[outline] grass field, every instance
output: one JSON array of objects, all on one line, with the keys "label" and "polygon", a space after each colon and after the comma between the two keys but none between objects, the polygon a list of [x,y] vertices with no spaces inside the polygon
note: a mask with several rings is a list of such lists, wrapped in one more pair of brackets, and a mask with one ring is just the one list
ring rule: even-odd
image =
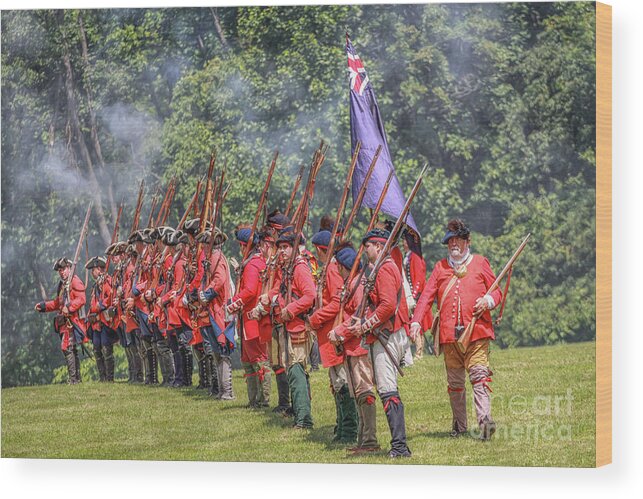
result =
[{"label": "grass field", "polygon": [[[240,371],[234,371],[234,388],[238,400],[226,402],[216,401],[194,388],[172,389],[122,383],[108,384],[90,382],[74,386],[56,385],[2,389],[2,457],[167,460],[296,462],[532,466],[593,466],[595,450],[595,343],[578,344],[492,351],[493,388],[493,414],[499,429],[491,442],[482,443],[469,436],[454,440],[448,437],[451,419],[442,358],[426,357],[407,370],[400,382],[400,392],[406,408],[408,444],[414,455],[409,459],[392,461],[383,454],[365,457],[348,457],[344,447],[331,443],[334,421],[334,402],[328,387],[328,376],[325,369],[311,374],[315,428],[306,432],[290,429],[291,420],[272,414],[271,409],[251,410],[244,408],[246,402],[245,385]],[[390,438],[383,410],[378,402],[378,437],[383,448],[387,448]],[[474,427],[475,417],[470,403],[469,424]]]}]

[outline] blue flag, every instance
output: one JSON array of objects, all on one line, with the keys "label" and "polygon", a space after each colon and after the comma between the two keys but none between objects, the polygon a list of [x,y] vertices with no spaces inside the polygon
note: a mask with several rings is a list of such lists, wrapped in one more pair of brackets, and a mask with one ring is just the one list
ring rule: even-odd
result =
[{"label": "blue flag", "polygon": [[[352,152],[354,153],[357,142],[362,142],[352,182],[353,201],[355,202],[377,149],[381,145],[382,149],[366,190],[363,200],[365,206],[374,210],[376,206],[390,171],[394,169],[390,155],[383,123],[373,89],[365,69],[350,40],[347,35],[346,44],[350,82],[350,123]],[[380,211],[397,219],[403,210],[406,199],[396,175],[394,172],[387,194],[383,201]],[[422,257],[419,232],[410,211],[405,222],[409,226],[405,236],[410,249]]]}]

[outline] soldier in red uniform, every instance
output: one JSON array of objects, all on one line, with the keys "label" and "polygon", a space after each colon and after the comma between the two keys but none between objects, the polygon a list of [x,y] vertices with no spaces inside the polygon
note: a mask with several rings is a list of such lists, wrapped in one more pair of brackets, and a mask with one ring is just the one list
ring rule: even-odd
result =
[{"label": "soldier in red uniform", "polygon": [[[361,275],[356,275],[351,282],[346,282],[345,292],[349,294],[344,305],[343,316],[346,320],[337,324],[328,336],[330,343],[341,348],[347,372],[347,377],[353,396],[357,401],[359,420],[357,435],[357,445],[347,450],[352,454],[358,454],[375,452],[381,449],[377,439],[374,374],[372,363],[368,355],[368,351],[362,345],[361,336],[352,334],[348,328],[352,323],[352,317],[362,300],[364,287],[361,281]],[[338,248],[335,258],[338,263],[338,271],[345,282],[348,278],[357,254],[354,248],[350,244]],[[335,297],[336,301],[341,298]]]},{"label": "soldier in red uniform", "polygon": [[174,387],[192,386],[193,358],[191,343],[193,336],[193,330],[188,307],[184,305],[182,299],[186,289],[189,243],[189,236],[180,230],[176,230],[171,236],[167,236],[165,242],[173,251],[171,266],[166,271],[166,277],[160,299],[161,313],[166,316],[168,344],[173,354],[175,369],[175,376]]},{"label": "soldier in red uniform", "polygon": [[61,339],[61,349],[65,358],[68,371],[68,384],[76,384],[81,382],[80,367],[80,361],[77,346],[87,341],[85,324],[80,315],[86,302],[85,285],[79,277],[71,274],[72,260],[63,257],[57,260],[54,265],[53,270],[57,271],[61,280],[58,285],[56,299],[41,302],[35,305],[35,310],[41,312],[49,312],[56,311],[58,314],[54,320],[54,326]]},{"label": "soldier in red uniform", "polygon": [[[279,309],[275,311],[278,315],[280,321],[284,324],[289,340],[288,348],[287,373],[291,396],[294,419],[293,427],[297,429],[312,428],[313,424],[311,408],[310,388],[306,366],[306,362],[312,346],[312,334],[305,321],[306,315],[312,307],[315,301],[316,289],[309,261],[303,255],[297,254],[292,269],[284,268],[292,259],[292,252],[298,250],[294,246],[297,238],[292,226],[282,229],[276,242],[283,278],[280,288],[280,293],[276,297]],[[287,295],[290,286],[292,297]],[[292,276],[287,275],[292,271]]]},{"label": "soldier in red uniform", "polygon": [[88,332],[93,345],[94,356],[99,374],[99,382],[114,382],[114,367],[113,344],[119,339],[116,333],[111,327],[112,322],[107,312],[111,306],[112,292],[111,278],[106,272],[107,260],[103,257],[97,256],[92,258],[85,264],[85,268],[90,271],[94,282],[91,292],[90,310],[87,319],[89,325]]},{"label": "soldier in red uniform", "polygon": [[[356,321],[347,328],[352,335],[359,336],[366,335],[365,342],[370,348],[378,394],[383,404],[391,434],[391,449],[388,455],[393,458],[410,456],[411,452],[407,446],[405,425],[404,408],[398,389],[397,378],[397,370],[403,360],[408,341],[406,326],[408,322],[408,313],[406,303],[402,296],[403,290],[402,277],[398,266],[388,254],[376,275],[368,279],[373,283],[372,289],[368,289],[368,308],[363,317],[356,317]],[[379,257],[387,240],[390,236],[390,232],[382,229],[373,229],[363,238],[362,243],[369,262],[373,264]]]},{"label": "soldier in red uniform", "polygon": [[[491,404],[488,392],[491,373],[489,369],[489,342],[495,338],[490,312],[503,299],[499,287],[487,296],[487,290],[496,279],[487,258],[470,252],[470,230],[459,218],[449,221],[442,243],[448,246],[448,256],[436,263],[420,297],[412,320],[411,334],[416,337],[421,331],[421,323],[437,297],[438,306],[440,345],[444,353],[448,388],[453,417],[453,425],[451,436],[456,437],[467,431],[465,376],[467,370],[471,384],[481,440],[489,440],[497,427],[491,417]],[[455,343],[474,315],[478,316],[471,337],[471,342],[463,355]]]},{"label": "soldier in red uniform", "polygon": [[[310,326],[316,333],[322,365],[328,369],[331,387],[336,403],[336,421],[334,441],[346,443],[353,442],[357,439],[358,416],[355,401],[349,390],[346,368],[343,355],[338,355],[334,346],[329,342],[328,334],[335,324],[339,311],[339,297],[343,289],[344,281],[340,274],[337,260],[334,256],[328,264],[329,267],[325,275],[325,282],[317,284],[323,286],[322,297],[322,302],[310,317]],[[332,234],[325,229],[316,233],[311,240],[316,249],[321,262],[325,262]]]},{"label": "soldier in red uniform", "polygon": [[138,354],[136,347],[128,336],[123,318],[124,313],[121,304],[121,299],[123,295],[123,281],[126,268],[129,260],[125,255],[128,245],[125,241],[120,241],[111,245],[105,250],[105,254],[112,259],[114,266],[114,270],[111,276],[111,295],[109,298],[110,307],[105,314],[109,316],[110,326],[118,335],[119,341],[125,352],[128,365],[128,383],[134,383],[142,381],[142,370],[140,357]]},{"label": "soldier in red uniform", "polygon": [[[426,264],[423,258],[419,255],[410,250],[405,235],[402,236],[404,252],[403,264],[404,292],[409,312],[409,316],[413,314],[418,299],[424,287],[426,279]],[[423,357],[424,345],[424,336],[422,332],[415,338],[416,352],[413,360],[418,360]],[[426,331],[431,324],[432,316],[429,313],[421,331]]]},{"label": "soldier in red uniform", "polygon": [[267,407],[269,403],[270,391],[270,372],[268,368],[268,360],[267,343],[261,341],[258,320],[249,313],[257,306],[262,287],[262,275],[266,267],[266,260],[261,248],[260,240],[258,234],[254,234],[250,242],[251,228],[240,226],[235,232],[236,238],[240,245],[243,255],[246,245],[251,245],[248,258],[242,262],[240,268],[241,276],[238,289],[230,304],[226,308],[227,314],[238,314],[238,321],[237,325],[241,341],[241,361],[245,374],[249,402],[248,407],[253,408]]},{"label": "soldier in red uniform", "polygon": [[[227,236],[215,227],[213,236],[211,229],[198,234],[196,240],[204,246],[202,261],[204,272],[198,293],[199,303],[199,323],[204,341],[204,346],[213,358],[216,376],[213,376],[210,394],[221,400],[235,400],[232,384],[232,366],[230,357],[235,347],[234,334],[234,329],[226,324],[225,304],[231,297],[230,272],[227,260],[222,250],[223,243],[227,240]],[[202,320],[208,321],[202,326]],[[212,252],[208,249],[212,244]]]}]

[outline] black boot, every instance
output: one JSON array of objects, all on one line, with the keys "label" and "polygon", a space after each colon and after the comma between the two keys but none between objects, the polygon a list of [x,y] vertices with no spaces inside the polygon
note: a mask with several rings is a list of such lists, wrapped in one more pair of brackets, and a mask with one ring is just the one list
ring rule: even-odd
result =
[{"label": "black boot", "polygon": [[275,376],[277,385],[278,397],[278,404],[273,411],[279,413],[286,413],[290,408],[290,391],[287,374],[283,370],[277,369],[275,371]]},{"label": "black boot", "polygon": [[206,359],[207,366],[209,373],[210,384],[209,391],[209,395],[215,398],[220,398],[219,387],[219,382],[217,369],[214,360],[213,354],[207,354]]},{"label": "black boot", "polygon": [[178,387],[185,386],[185,373],[184,358],[180,350],[174,353],[173,355],[175,366],[175,377],[174,381],[173,386]]},{"label": "black boot", "polygon": [[[106,382],[106,368],[105,361],[101,347],[95,345],[93,349],[94,357],[96,363],[97,369],[99,376],[99,382]],[[95,331],[94,335],[99,335],[99,333]]]},{"label": "black boot", "polygon": [[75,347],[74,345],[73,350],[75,369],[75,383],[81,383],[80,359],[79,357],[78,350],[76,346]]},{"label": "black boot", "polygon": [[184,378],[185,386],[193,386],[194,358],[191,349],[184,348],[180,351],[183,356]]},{"label": "black boot", "polygon": [[391,449],[388,456],[394,458],[401,457],[411,457],[411,452],[407,445],[405,426],[404,407],[398,392],[388,392],[380,395],[384,408],[391,434]]},{"label": "black boot", "polygon": [[103,355],[105,364],[106,380],[108,382],[114,382],[114,371],[115,367],[113,351],[113,344],[108,345],[103,347]]},{"label": "black boot", "polygon": [[159,384],[158,373],[158,358],[155,351],[152,348],[151,353],[151,358],[152,380],[152,384]]}]

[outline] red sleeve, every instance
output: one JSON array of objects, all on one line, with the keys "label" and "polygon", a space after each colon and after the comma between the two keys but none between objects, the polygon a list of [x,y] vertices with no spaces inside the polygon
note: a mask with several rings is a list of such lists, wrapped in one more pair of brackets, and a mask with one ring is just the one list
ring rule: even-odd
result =
[{"label": "red sleeve", "polygon": [[416,322],[422,324],[423,319],[427,312],[431,310],[433,302],[437,296],[438,288],[438,279],[440,272],[438,261],[434,267],[430,276],[424,287],[416,306],[411,322]]},{"label": "red sleeve", "polygon": [[291,302],[286,308],[290,314],[294,317],[309,310],[312,306],[314,302],[316,294],[316,288],[312,274],[307,264],[305,263],[297,263],[295,266],[293,280],[293,288],[297,291],[300,296],[297,300]]},{"label": "red sleeve", "polygon": [[310,324],[313,329],[318,329],[327,322],[335,319],[339,311],[339,299],[343,286],[343,281],[337,268],[337,264],[334,259],[329,264],[329,268],[325,278],[325,283],[323,305],[310,316]]},{"label": "red sleeve", "polygon": [[110,276],[106,276],[102,286],[101,295],[101,299],[103,306],[107,308],[111,306],[112,292],[112,280]]},{"label": "red sleeve", "polygon": [[85,290],[85,286],[82,281],[78,276],[73,276],[72,283],[70,293],[70,302],[68,307],[70,312],[73,313],[79,310],[86,302]]},{"label": "red sleeve", "polygon": [[366,317],[367,320],[376,315],[378,320],[372,326],[378,326],[388,321],[389,319],[394,320],[394,316],[397,306],[398,293],[401,285],[401,276],[399,272],[394,272],[398,269],[395,264],[392,265],[387,263],[380,268],[375,280],[375,293],[378,299],[378,303],[374,312]]},{"label": "red sleeve", "polygon": [[54,300],[50,300],[45,302],[45,311],[47,312],[51,312],[55,310],[59,310],[61,308],[59,304],[59,299],[57,296]]},{"label": "red sleeve", "polygon": [[423,258],[411,251],[410,262],[410,269],[412,284],[411,282],[413,296],[416,300],[422,291],[425,283],[426,275],[426,264]]},{"label": "red sleeve", "polygon": [[219,251],[218,253],[214,254],[211,263],[213,271],[213,275],[205,289],[211,289],[216,292],[218,296],[225,300],[226,296],[226,289],[229,281],[227,267],[224,255]]},{"label": "red sleeve", "polygon": [[261,283],[260,278],[260,269],[257,263],[258,259],[254,258],[243,268],[241,289],[239,291],[232,300],[233,302],[241,299],[244,307],[255,302],[261,289],[260,286]]},{"label": "red sleeve", "polygon": [[201,250],[201,253],[197,257],[197,270],[195,275],[191,281],[188,287],[189,291],[200,288],[201,283],[205,270],[204,272],[203,260],[205,256],[204,250]]}]

